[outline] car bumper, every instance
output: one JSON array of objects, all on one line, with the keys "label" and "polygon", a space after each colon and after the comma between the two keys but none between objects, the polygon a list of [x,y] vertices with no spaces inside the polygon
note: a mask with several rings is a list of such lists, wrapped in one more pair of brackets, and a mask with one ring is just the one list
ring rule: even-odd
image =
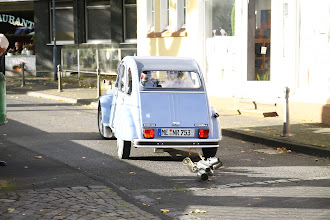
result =
[{"label": "car bumper", "polygon": [[193,147],[204,148],[219,147],[219,143],[220,139],[173,139],[169,140],[159,139],[138,139],[133,141],[133,146],[138,148],[141,147],[162,148],[186,148]]}]

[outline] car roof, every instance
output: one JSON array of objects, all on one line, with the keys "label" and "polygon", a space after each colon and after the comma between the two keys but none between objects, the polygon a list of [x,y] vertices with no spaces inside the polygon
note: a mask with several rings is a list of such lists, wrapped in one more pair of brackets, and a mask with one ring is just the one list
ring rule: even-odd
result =
[{"label": "car roof", "polygon": [[136,62],[137,66],[139,72],[146,71],[152,71],[150,70],[160,71],[164,70],[169,71],[190,71],[199,72],[199,68],[197,62],[192,58],[184,57],[180,57],[158,56],[150,56],[146,57],[140,56],[131,56],[132,59]]}]

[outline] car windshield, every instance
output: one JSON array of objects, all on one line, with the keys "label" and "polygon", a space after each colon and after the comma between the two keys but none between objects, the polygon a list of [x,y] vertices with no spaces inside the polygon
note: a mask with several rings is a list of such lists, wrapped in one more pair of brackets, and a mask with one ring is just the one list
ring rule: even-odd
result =
[{"label": "car windshield", "polygon": [[201,87],[201,82],[198,73],[194,72],[186,71],[145,71],[141,73],[141,85],[145,88],[185,88],[196,89]]}]

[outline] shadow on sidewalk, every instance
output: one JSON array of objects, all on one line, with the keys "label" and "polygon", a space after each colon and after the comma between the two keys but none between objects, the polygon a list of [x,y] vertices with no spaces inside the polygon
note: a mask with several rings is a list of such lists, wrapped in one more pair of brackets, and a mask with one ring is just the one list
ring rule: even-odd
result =
[{"label": "shadow on sidewalk", "polygon": [[286,137],[282,137],[283,131],[283,126],[281,125],[250,127],[233,128],[227,129],[223,129],[223,133],[224,135],[236,138],[241,138],[245,140],[270,145],[274,147],[286,148],[286,149],[320,156],[325,157],[330,157],[330,130],[329,126],[319,123],[302,123],[300,124],[292,124],[290,127],[290,135]]}]

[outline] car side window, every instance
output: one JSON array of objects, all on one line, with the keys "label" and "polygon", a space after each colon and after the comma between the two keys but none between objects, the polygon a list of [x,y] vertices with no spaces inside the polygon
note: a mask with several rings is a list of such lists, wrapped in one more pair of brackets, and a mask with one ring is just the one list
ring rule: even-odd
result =
[{"label": "car side window", "polygon": [[125,66],[123,65],[121,65],[119,69],[117,83],[116,85],[120,91],[124,92],[125,86]]},{"label": "car side window", "polygon": [[128,71],[127,80],[128,80],[127,87],[127,92],[126,93],[130,95],[132,91],[132,75],[131,70],[129,67],[128,69],[127,73]]}]

